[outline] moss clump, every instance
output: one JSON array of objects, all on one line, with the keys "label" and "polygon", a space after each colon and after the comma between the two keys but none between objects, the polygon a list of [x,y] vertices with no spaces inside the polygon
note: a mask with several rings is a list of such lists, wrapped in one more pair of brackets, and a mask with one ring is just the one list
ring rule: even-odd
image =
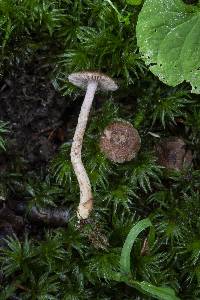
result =
[{"label": "moss clump", "polygon": [[[2,72],[2,82],[19,67],[28,66],[37,58],[39,71],[46,68],[46,74],[42,73],[41,77],[51,79],[56,89],[66,96],[67,111],[61,113],[62,126],[54,130],[44,131],[45,139],[54,146],[54,154],[47,164],[42,164],[36,168],[27,160],[23,161],[23,152],[12,154],[12,140],[6,145],[7,152],[1,153],[2,163],[0,185],[0,195],[1,207],[5,206],[11,208],[13,213],[22,217],[24,224],[18,232],[12,224],[1,218],[0,233],[5,238],[5,228],[9,228],[6,241],[1,248],[0,298],[5,299],[128,299],[153,299],[148,294],[144,294],[124,283],[113,280],[113,272],[119,272],[119,263],[122,247],[129,231],[138,220],[149,217],[153,225],[149,233],[145,231],[136,239],[131,254],[131,276],[136,280],[149,282],[154,285],[172,287],[180,299],[200,299],[200,245],[199,238],[200,224],[199,220],[200,208],[199,188],[200,184],[199,158],[200,140],[200,108],[197,96],[189,93],[187,84],[173,88],[167,87],[149,72],[142,61],[138,52],[135,34],[135,28],[140,6],[126,5],[125,1],[109,1],[31,0],[13,1],[2,0],[0,4],[1,50],[0,61]],[[88,223],[78,225],[75,212],[79,199],[79,189],[70,161],[71,140],[76,123],[76,102],[70,102],[73,97],[79,102],[82,93],[66,81],[67,75],[72,72],[90,69],[99,70],[117,79],[120,87],[119,91],[112,95],[97,95],[85,137],[83,149],[83,159],[92,184],[95,202],[95,209]],[[142,140],[140,152],[132,161],[121,164],[111,163],[99,150],[99,140],[105,126],[121,118],[129,122],[138,130]],[[182,137],[188,149],[192,150],[193,164],[180,170],[167,170],[159,165],[154,149],[161,139],[171,137]],[[41,211],[50,211],[62,207],[67,208],[70,217],[65,226],[46,225],[38,220],[35,224],[31,219],[30,212],[35,207]],[[4,123],[0,123],[0,137],[5,129]],[[42,100],[48,107],[48,101],[40,95]],[[25,98],[31,102],[36,99]]]}]

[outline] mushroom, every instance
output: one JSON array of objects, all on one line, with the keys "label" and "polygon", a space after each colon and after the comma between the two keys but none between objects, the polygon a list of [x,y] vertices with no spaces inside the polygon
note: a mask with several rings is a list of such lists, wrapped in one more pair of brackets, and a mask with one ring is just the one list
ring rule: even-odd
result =
[{"label": "mushroom", "polygon": [[192,162],[192,154],[191,150],[187,150],[185,142],[181,138],[175,137],[169,137],[162,140],[161,140],[159,144],[157,145],[155,149],[157,154],[159,164],[169,170],[181,170],[185,168],[183,167],[187,167],[191,166]]},{"label": "mushroom", "polygon": [[96,90],[111,91],[115,91],[118,87],[114,81],[109,77],[105,75],[98,72],[93,72],[87,71],[85,72],[81,72],[73,73],[68,76],[68,80],[73,84],[77,86],[86,90],[85,96],[78,119],[78,123],[76,128],[71,149],[71,161],[79,184],[80,192],[80,202],[78,207],[77,214],[79,219],[87,219],[92,209],[93,205],[93,198],[90,181],[81,159],[81,154],[83,139],[88,119],[94,96]]},{"label": "mushroom", "polygon": [[110,124],[105,128],[103,133],[100,139],[100,148],[107,158],[114,162],[121,163],[132,160],[137,154],[140,148],[141,140],[137,130],[133,127],[131,123],[124,121],[117,121]]}]

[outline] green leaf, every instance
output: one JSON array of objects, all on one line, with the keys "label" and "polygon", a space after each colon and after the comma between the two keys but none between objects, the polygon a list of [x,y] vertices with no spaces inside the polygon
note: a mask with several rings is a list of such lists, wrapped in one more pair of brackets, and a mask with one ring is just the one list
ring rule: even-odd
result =
[{"label": "green leaf", "polygon": [[130,5],[135,5],[133,6],[140,5],[142,2],[142,0],[126,0],[126,3]]},{"label": "green leaf", "polygon": [[157,287],[147,282],[143,281],[144,282],[134,282],[134,287],[141,291],[142,292],[152,296],[153,298],[163,300],[177,300],[180,298],[176,297],[174,290],[168,287]]},{"label": "green leaf", "polygon": [[148,227],[151,227],[152,225],[151,221],[147,218],[138,222],[133,226],[128,235],[122,249],[120,261],[120,272],[116,272],[114,271],[109,274],[109,279],[114,280],[118,282],[123,282],[132,287],[133,287],[141,292],[151,296],[155,299],[166,300],[177,300],[180,299],[176,297],[174,290],[168,287],[157,287],[148,282],[143,281],[141,282],[136,281],[132,279],[130,268],[130,255],[133,244],[139,234]]},{"label": "green leaf", "polygon": [[123,273],[130,274],[130,255],[133,244],[139,234],[148,227],[152,226],[151,221],[147,218],[140,221],[135,225],[133,226],[128,235],[123,246],[121,254],[120,263],[120,271]]},{"label": "green leaf", "polygon": [[193,93],[200,94],[200,22],[200,14],[199,7],[194,5],[186,5],[182,0],[168,0],[167,2],[164,0],[146,0],[144,5],[139,15],[137,26],[137,41],[144,60],[147,65],[150,65],[150,69],[160,80],[169,85],[175,86],[185,81],[189,82],[191,84]]},{"label": "green leaf", "polygon": [[181,300],[175,294],[175,292],[172,288],[168,287],[159,287],[155,286],[150,283],[145,281],[139,282],[127,277],[120,273],[114,272],[113,272],[112,276],[112,280],[114,280],[118,282],[123,282],[132,287],[133,287],[141,292],[154,298],[154,299],[165,300]]}]

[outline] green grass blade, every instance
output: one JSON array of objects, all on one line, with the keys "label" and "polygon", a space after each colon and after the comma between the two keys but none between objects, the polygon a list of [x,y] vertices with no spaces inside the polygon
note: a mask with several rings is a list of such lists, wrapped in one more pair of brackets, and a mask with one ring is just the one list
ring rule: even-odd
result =
[{"label": "green grass blade", "polygon": [[144,293],[148,295],[151,295],[154,299],[165,300],[180,300],[180,298],[176,297],[174,290],[168,287],[157,287],[147,282],[143,281],[144,282],[134,282],[134,287]]},{"label": "green grass blade", "polygon": [[147,218],[140,221],[135,225],[133,227],[130,231],[126,239],[122,249],[120,261],[120,270],[121,272],[126,274],[130,274],[130,255],[133,244],[139,234],[148,227],[152,226],[151,221]]}]

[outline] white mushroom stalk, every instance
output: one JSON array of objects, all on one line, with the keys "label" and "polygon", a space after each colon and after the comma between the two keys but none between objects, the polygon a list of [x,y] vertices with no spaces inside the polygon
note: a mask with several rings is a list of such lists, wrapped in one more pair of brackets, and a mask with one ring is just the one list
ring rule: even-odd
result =
[{"label": "white mushroom stalk", "polygon": [[75,132],[71,149],[71,161],[79,184],[80,192],[80,201],[77,212],[78,219],[87,219],[93,207],[93,198],[91,186],[90,181],[84,166],[82,162],[81,153],[84,135],[90,111],[96,90],[99,89],[104,90],[108,90],[115,91],[118,87],[112,79],[107,76],[100,73],[94,72],[80,72],[72,74],[68,76],[69,81],[75,85],[80,87],[86,89],[86,93],[81,109],[78,120],[78,123]]},{"label": "white mushroom stalk", "polygon": [[93,198],[92,194],[90,181],[81,159],[81,154],[83,139],[87,123],[88,118],[92,104],[95,92],[97,88],[98,83],[95,81],[90,81],[88,85],[86,93],[81,109],[78,120],[78,122],[74,136],[71,151],[71,161],[79,184],[80,192],[80,203],[78,209],[78,216],[82,219],[86,219],[92,209],[93,205]]}]

